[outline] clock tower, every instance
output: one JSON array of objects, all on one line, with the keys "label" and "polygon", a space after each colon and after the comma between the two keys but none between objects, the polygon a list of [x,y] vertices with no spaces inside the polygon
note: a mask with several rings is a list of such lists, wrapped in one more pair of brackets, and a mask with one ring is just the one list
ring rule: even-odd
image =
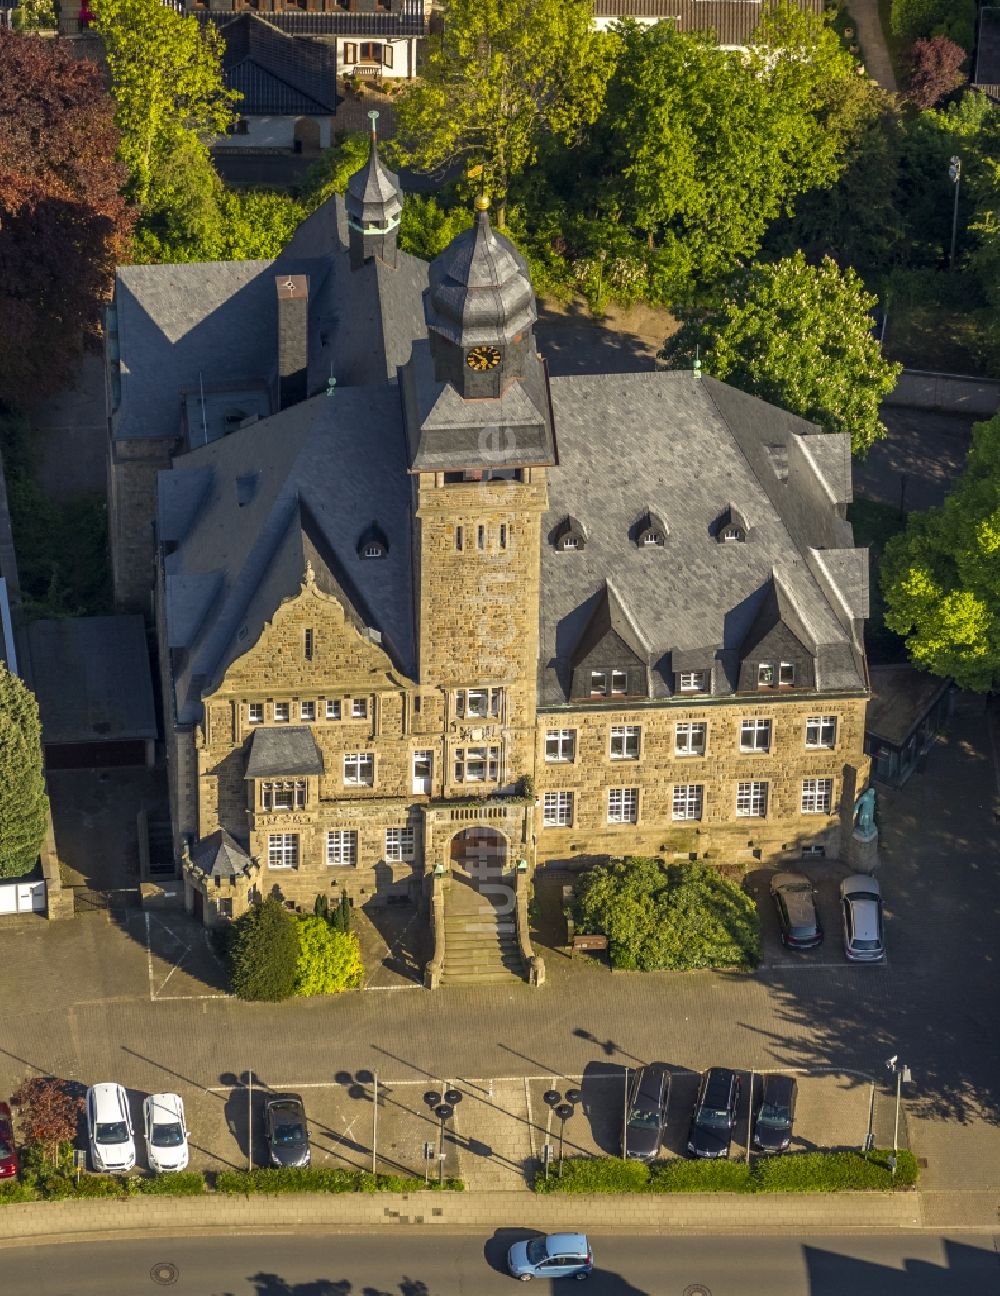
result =
[{"label": "clock tower", "polygon": [[424,303],[428,337],[414,344],[410,360],[400,371],[410,471],[414,482],[414,551],[417,574],[418,679],[438,700],[446,760],[445,795],[460,794],[470,752],[486,760],[487,777],[479,791],[512,790],[521,776],[533,774],[538,640],[541,517],[547,506],[546,467],[557,460],[547,376],[534,342],[535,301],[526,261],[508,240],[491,228],[485,199],[478,200],[474,227],[457,236],[430,266]]}]

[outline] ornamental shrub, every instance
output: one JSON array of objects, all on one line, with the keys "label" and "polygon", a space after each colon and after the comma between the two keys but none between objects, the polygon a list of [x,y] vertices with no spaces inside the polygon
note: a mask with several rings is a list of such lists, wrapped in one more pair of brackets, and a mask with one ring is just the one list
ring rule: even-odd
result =
[{"label": "ornamental shrub", "polygon": [[0,877],[18,877],[30,871],[35,865],[48,822],[48,804],[42,770],[41,734],[38,707],[35,697],[16,675],[0,663]]},{"label": "ornamental shrub", "polygon": [[611,1157],[565,1159],[562,1168],[562,1178],[558,1177],[557,1163],[550,1165],[548,1181],[540,1167],[536,1172],[534,1187],[537,1193],[589,1194],[594,1193],[634,1193],[647,1191],[650,1177],[650,1168],[645,1162]]},{"label": "ornamental shrub", "polygon": [[749,968],[756,965],[760,955],[759,917],[754,901],[736,884],[708,866],[699,864],[662,864],[653,859],[634,857],[597,867],[582,877],[575,896],[576,932],[608,935],[611,964],[618,969],[639,969]]},{"label": "ornamental shrub", "polygon": [[297,922],[276,897],[271,896],[249,910],[237,921],[230,951],[230,973],[234,991],[239,998],[261,1001],[278,1001],[288,998],[295,992],[299,947],[299,934]]},{"label": "ornamental shrub", "polygon": [[361,986],[364,974],[358,938],[355,934],[336,929],[326,918],[313,915],[298,918],[298,955],[295,974],[294,993],[300,996],[331,994]]}]

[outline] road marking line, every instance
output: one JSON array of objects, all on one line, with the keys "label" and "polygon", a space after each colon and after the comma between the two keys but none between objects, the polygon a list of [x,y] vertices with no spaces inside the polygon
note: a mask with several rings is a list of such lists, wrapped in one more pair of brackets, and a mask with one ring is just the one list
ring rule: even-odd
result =
[{"label": "road marking line", "polygon": [[144,915],[145,925],[147,956],[147,960],[150,1002],[154,1002],[155,996],[153,987],[154,983],[151,949],[151,930],[150,913],[147,911]]},{"label": "road marking line", "polygon": [[536,1159],[536,1146],[534,1134],[534,1127],[532,1113],[530,1090],[530,1083],[528,1077],[523,1077],[526,1111],[529,1136],[530,1151],[532,1159]]}]

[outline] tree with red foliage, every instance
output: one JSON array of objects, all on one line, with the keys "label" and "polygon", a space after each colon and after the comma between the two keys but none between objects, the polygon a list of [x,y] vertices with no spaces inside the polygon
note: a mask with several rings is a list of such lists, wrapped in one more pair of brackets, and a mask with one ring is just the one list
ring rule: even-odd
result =
[{"label": "tree with red foliage", "polygon": [[113,103],[95,63],[75,59],[64,42],[0,29],[0,338],[0,402],[25,406],[66,384],[85,338],[95,333],[103,301],[109,297],[116,263],[128,245],[134,216],[120,193],[126,174],[115,158],[118,140]]},{"label": "tree with red foliage", "polygon": [[968,56],[964,49],[944,35],[938,35],[928,39],[921,38],[914,41],[906,57],[907,88],[904,96],[919,109],[930,109],[967,80],[966,74],[960,69]]},{"label": "tree with red foliage", "polygon": [[60,1143],[71,1142],[75,1139],[84,1104],[73,1083],[54,1077],[35,1077],[25,1080],[11,1097],[11,1104],[19,1109],[19,1120],[24,1141],[28,1144],[39,1144],[47,1150],[51,1158]]}]

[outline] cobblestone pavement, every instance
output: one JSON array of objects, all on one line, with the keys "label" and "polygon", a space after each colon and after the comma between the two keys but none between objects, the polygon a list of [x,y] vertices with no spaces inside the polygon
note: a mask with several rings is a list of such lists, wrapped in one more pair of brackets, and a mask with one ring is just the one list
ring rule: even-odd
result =
[{"label": "cobblestone pavement", "polygon": [[[889,962],[883,969],[840,964],[838,932],[831,931],[820,962],[768,960],[755,976],[710,974],[612,974],[597,963],[556,970],[542,991],[523,985],[442,990],[373,989],[336,1000],[247,1005],[226,996],[207,944],[178,926],[170,932],[190,954],[172,964],[169,948],[147,946],[144,915],[90,914],[63,925],[34,920],[0,930],[4,991],[0,1012],[0,1093],[7,1092],[27,1073],[51,1073],[87,1082],[113,1078],[142,1093],[170,1087],[187,1092],[232,1087],[250,1067],[263,1083],[332,1084],[341,1073],[376,1072],[392,1081],[435,1084],[447,1075],[493,1078],[582,1076],[597,1064],[619,1067],[655,1059],[687,1072],[722,1063],[758,1070],[799,1067],[888,1078],[884,1060],[897,1053],[914,1071],[907,1102],[911,1146],[927,1163],[924,1181],[934,1223],[995,1219],[1000,1183],[1000,1046],[996,1029],[998,798],[983,700],[962,697],[948,732],[905,788],[882,797],[880,805]],[[880,1085],[880,1111],[885,1111],[887,1090]]]}]

